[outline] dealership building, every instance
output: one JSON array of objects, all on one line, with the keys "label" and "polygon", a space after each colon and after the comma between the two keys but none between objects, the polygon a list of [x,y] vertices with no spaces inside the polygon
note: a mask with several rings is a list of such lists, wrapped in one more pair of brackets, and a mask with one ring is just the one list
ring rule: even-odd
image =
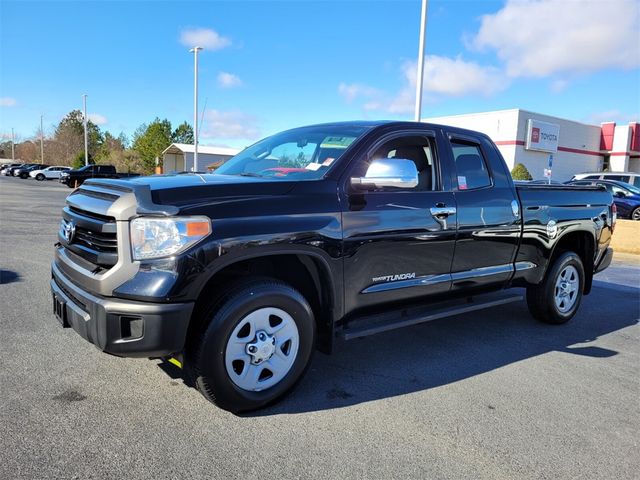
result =
[{"label": "dealership building", "polygon": [[534,179],[543,179],[549,172],[549,156],[552,155],[551,177],[555,180],[564,181],[568,180],[577,173],[603,171],[631,171],[640,172],[640,123],[632,122],[626,125],[618,125],[614,122],[607,122],[600,125],[592,125],[518,109],[429,118],[423,121],[475,130],[486,134],[496,143],[511,170],[517,162],[524,164]]},{"label": "dealership building", "polygon": [[[162,171],[166,173],[174,172],[193,171],[195,147],[191,144],[173,143],[162,152]],[[198,165],[200,170],[213,169],[223,164],[227,160],[238,153],[239,149],[223,147],[206,146],[198,144]],[[156,166],[160,165],[157,158]]]}]

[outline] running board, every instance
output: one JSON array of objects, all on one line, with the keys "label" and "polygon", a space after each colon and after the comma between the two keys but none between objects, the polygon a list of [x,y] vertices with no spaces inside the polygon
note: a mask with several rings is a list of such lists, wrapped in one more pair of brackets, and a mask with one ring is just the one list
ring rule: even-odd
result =
[{"label": "running board", "polygon": [[439,307],[436,305],[416,307],[352,320],[338,335],[345,340],[350,340],[409,326],[444,318],[524,300],[522,295],[503,295],[499,297],[493,296],[475,301],[471,298],[463,303]]}]

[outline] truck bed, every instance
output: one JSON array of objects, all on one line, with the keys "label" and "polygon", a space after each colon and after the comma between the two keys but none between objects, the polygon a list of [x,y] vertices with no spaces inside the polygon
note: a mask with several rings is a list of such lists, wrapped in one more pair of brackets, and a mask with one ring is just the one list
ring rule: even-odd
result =
[{"label": "truck bed", "polygon": [[517,184],[516,189],[523,208],[525,221],[527,220],[527,211],[531,211],[533,208],[556,207],[564,207],[607,206],[612,203],[612,199],[611,195],[604,187],[596,186],[560,185],[553,184],[549,185],[525,185]]}]

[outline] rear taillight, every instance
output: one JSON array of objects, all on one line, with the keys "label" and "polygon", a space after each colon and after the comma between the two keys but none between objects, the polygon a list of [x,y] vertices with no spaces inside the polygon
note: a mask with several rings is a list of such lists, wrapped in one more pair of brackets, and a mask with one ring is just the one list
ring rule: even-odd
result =
[{"label": "rear taillight", "polygon": [[615,203],[613,203],[612,206],[612,233],[615,229],[615,227],[617,219],[617,207]]}]

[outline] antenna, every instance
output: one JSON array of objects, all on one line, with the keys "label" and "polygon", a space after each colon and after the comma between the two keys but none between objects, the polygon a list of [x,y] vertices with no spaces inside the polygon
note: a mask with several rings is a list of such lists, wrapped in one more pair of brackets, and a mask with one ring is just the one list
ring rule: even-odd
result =
[{"label": "antenna", "polygon": [[[200,126],[198,134],[198,138],[200,131],[201,131],[204,124],[204,115],[206,108],[208,100],[208,97],[206,97],[205,100],[201,116],[200,122]],[[197,139],[199,142],[199,138]]]}]

